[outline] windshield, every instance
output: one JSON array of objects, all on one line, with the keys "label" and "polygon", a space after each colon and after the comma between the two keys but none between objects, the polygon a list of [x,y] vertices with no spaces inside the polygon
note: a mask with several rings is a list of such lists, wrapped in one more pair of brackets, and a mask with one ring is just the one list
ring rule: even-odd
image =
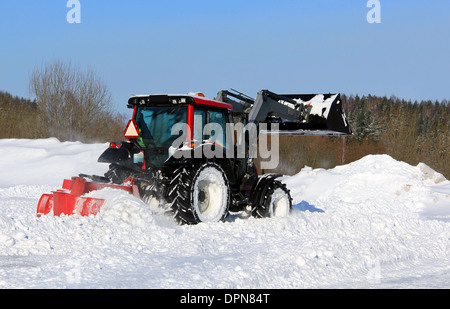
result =
[{"label": "windshield", "polygon": [[141,141],[145,148],[164,148],[168,149],[176,139],[180,136],[182,132],[178,135],[172,135],[171,132],[172,127],[177,123],[187,124],[187,106],[152,106],[150,107],[138,107],[136,113],[136,123],[141,134]]}]

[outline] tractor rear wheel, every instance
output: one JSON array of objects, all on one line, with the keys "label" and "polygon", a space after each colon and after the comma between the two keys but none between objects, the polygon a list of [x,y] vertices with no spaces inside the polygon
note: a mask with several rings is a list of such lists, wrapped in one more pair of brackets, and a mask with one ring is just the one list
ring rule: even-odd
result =
[{"label": "tractor rear wheel", "polygon": [[175,219],[181,224],[196,224],[202,222],[216,222],[223,221],[228,214],[230,202],[230,192],[229,183],[226,175],[222,168],[215,163],[205,163],[203,164],[187,164],[182,166],[176,170],[170,184],[168,195],[172,203],[172,209]]}]

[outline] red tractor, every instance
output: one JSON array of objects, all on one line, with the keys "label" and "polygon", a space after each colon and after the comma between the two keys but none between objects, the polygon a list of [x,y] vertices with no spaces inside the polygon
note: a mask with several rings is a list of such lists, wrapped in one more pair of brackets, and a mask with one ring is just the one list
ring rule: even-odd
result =
[{"label": "red tractor", "polygon": [[133,110],[133,115],[125,130],[127,141],[113,142],[97,161],[110,164],[108,172],[103,176],[80,175],[64,182],[62,190],[43,195],[38,206],[38,215],[51,213],[55,215],[70,214],[88,215],[97,214],[105,201],[85,196],[91,191],[108,187],[125,190],[139,197],[147,203],[157,202],[159,206],[171,213],[179,224],[196,224],[202,222],[214,222],[224,220],[230,213],[247,210],[257,217],[287,216],[291,211],[292,201],[289,191],[276,174],[259,175],[253,161],[259,134],[332,135],[352,134],[343,110],[339,94],[315,95],[279,95],[263,89],[255,100],[234,90],[219,92],[215,100],[207,99],[200,93],[184,95],[147,95],[130,97],[127,106]]}]

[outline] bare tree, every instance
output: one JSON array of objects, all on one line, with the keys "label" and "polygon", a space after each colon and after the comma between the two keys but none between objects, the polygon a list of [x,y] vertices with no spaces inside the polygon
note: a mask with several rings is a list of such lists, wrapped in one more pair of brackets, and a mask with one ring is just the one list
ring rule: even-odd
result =
[{"label": "bare tree", "polygon": [[[61,140],[79,140],[83,141],[92,140],[96,135],[94,130],[98,129],[98,123],[102,121],[106,115],[112,115],[111,102],[111,95],[105,83],[91,70],[84,71],[77,67],[73,67],[71,63],[57,60],[49,64],[44,64],[39,68],[35,68],[31,76],[29,86],[31,94],[35,96],[39,111],[40,123],[42,123],[42,129],[47,136],[54,136]],[[102,130],[109,130],[105,126]]]}]

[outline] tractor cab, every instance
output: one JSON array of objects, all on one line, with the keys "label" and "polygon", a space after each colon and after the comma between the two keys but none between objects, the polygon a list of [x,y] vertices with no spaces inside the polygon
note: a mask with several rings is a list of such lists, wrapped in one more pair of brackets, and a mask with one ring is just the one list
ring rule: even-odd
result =
[{"label": "tractor cab", "polygon": [[162,167],[175,151],[185,146],[192,149],[206,142],[212,143],[226,149],[226,125],[229,120],[229,112],[233,107],[229,104],[207,99],[200,93],[191,93],[187,95],[155,95],[135,96],[129,99],[128,107],[133,109],[133,117],[128,123],[124,133],[125,137],[136,145],[140,152],[133,154],[133,164],[141,164],[143,169],[151,166],[158,168]]}]

